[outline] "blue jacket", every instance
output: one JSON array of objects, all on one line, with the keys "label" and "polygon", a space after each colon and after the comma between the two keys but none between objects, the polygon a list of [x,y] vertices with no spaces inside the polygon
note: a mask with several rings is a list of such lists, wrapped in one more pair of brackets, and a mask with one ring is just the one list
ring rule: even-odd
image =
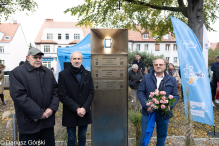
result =
[{"label": "blue jacket", "polygon": [[213,72],[213,77],[216,77],[216,71],[219,65],[219,63],[217,62],[216,62],[212,64],[211,69]]},{"label": "blue jacket", "polygon": [[148,73],[148,74],[152,72],[154,70],[154,66],[153,66],[149,68]]},{"label": "blue jacket", "polygon": [[[157,89],[156,84],[156,78],[154,74],[154,70],[153,72],[148,74],[144,75],[138,89],[137,94],[139,100],[142,106],[142,114],[147,116],[149,115],[147,111],[148,106],[146,106],[146,102],[147,102],[149,98],[150,92],[154,92]],[[179,97],[178,92],[176,79],[173,77],[169,75],[165,72],[164,72],[163,87],[163,92],[164,90],[166,92],[166,96],[173,95],[173,96],[176,100],[173,105],[173,106],[170,107],[171,111],[176,104],[177,104]],[[168,119],[173,117],[173,115],[172,113],[170,114],[163,115],[163,119]]]}]

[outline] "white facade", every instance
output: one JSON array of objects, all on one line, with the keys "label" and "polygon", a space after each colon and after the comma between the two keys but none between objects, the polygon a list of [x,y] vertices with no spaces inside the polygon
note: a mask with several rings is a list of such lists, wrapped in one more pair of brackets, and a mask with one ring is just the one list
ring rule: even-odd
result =
[{"label": "white facade", "polygon": [[179,62],[178,55],[176,47],[176,43],[174,42],[162,42],[158,43],[159,45],[159,50],[155,50],[155,47],[156,43],[154,42],[129,42],[128,45],[129,49],[132,51],[137,49],[138,50],[141,52],[145,51],[148,52],[152,52],[155,56],[160,55],[164,55],[164,56],[168,61],[169,59],[169,63],[173,63],[175,66],[179,66]]},{"label": "white facade", "polygon": [[[74,41],[76,41],[78,42],[84,38],[83,30],[79,28],[45,28],[42,35],[41,40],[45,41],[41,43],[36,43],[36,47],[41,50],[44,54],[43,59],[43,65],[49,68],[53,67],[55,72],[57,71],[57,48],[64,47],[70,47],[74,45],[75,44],[68,44]],[[49,41],[53,41],[55,43],[49,43]]]},{"label": "white facade", "polygon": [[0,49],[2,48],[4,49],[4,53],[2,50],[0,53],[0,59],[4,61],[1,62],[6,66],[5,71],[10,71],[12,70],[19,65],[20,61],[24,61],[26,60],[26,56],[28,51],[28,45],[25,38],[24,33],[23,33],[21,25],[20,24],[13,38],[10,42],[0,42]]}]

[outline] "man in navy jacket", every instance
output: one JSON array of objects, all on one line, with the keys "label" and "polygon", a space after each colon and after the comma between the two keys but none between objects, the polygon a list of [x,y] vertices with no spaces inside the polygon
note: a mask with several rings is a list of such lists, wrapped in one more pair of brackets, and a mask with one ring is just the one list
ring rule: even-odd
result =
[{"label": "man in navy jacket", "polygon": [[[151,107],[147,106],[146,103],[148,100],[150,93],[150,92],[154,92],[157,88],[160,91],[164,91],[166,92],[166,96],[173,95],[173,96],[176,100],[173,105],[173,106],[169,107],[169,110],[172,110],[175,105],[177,104],[179,97],[177,87],[176,79],[165,72],[166,66],[166,62],[162,59],[156,59],[154,63],[154,71],[151,73],[144,75],[138,89],[137,94],[140,102],[142,106],[142,114],[141,125],[141,137],[139,146],[143,146],[144,136],[145,138],[145,132],[147,128],[148,123],[148,119],[149,113],[153,113]],[[165,115],[161,115],[161,112],[157,111],[155,118],[155,122],[157,123],[157,146],[165,146],[165,140],[167,136],[168,127],[169,119],[173,117],[173,114]]]}]

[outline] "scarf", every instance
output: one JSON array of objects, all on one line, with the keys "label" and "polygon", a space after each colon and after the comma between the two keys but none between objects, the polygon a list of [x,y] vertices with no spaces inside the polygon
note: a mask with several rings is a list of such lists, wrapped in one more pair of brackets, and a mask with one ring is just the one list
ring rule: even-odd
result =
[{"label": "scarf", "polygon": [[75,75],[81,72],[82,72],[83,68],[83,66],[82,64],[80,68],[78,68],[74,67],[71,63],[70,65],[72,70],[75,74]]},{"label": "scarf", "polygon": [[147,128],[145,132],[144,142],[143,140],[143,142],[144,146],[148,146],[150,140],[155,126],[155,121],[156,111],[152,112],[154,113],[149,113],[148,122]]},{"label": "scarf", "polygon": [[175,72],[175,70],[172,70],[168,69],[169,76],[170,74],[172,77]]}]

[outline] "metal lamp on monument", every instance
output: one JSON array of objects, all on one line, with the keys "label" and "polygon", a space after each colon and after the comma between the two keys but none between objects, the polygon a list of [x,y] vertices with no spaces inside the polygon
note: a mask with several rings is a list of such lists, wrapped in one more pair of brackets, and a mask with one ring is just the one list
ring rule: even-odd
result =
[{"label": "metal lamp on monument", "polygon": [[104,52],[108,54],[111,52],[112,44],[112,39],[107,37],[107,38],[104,39]]}]

